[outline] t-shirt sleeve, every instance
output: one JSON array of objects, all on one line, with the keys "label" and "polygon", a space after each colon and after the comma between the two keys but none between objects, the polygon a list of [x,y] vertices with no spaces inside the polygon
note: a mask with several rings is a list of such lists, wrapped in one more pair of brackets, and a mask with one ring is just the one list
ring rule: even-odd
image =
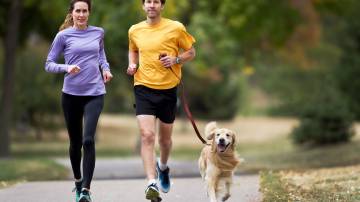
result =
[{"label": "t-shirt sleeve", "polygon": [[128,32],[129,44],[129,51],[138,51],[138,46],[137,48],[136,44],[133,39],[133,34],[132,34],[133,32],[131,27]]},{"label": "t-shirt sleeve", "polygon": [[185,50],[189,50],[193,45],[195,42],[195,41],[194,37],[187,32],[185,27],[182,24],[179,30],[180,33],[178,43],[179,43],[179,47]]}]

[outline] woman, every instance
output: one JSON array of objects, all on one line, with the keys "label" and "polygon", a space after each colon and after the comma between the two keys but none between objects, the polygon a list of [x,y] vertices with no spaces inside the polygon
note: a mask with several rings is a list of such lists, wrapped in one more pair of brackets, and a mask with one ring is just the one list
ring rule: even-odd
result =
[{"label": "woman", "polygon": [[[68,13],[64,22],[56,36],[53,42],[48,55],[45,68],[47,72],[56,73],[65,73],[62,94],[62,107],[70,141],[69,154],[75,181],[76,202],[91,202],[89,192],[95,165],[95,143],[94,138],[98,119],[102,110],[104,101],[105,87],[104,83],[109,82],[113,77],[110,71],[104,50],[104,29],[97,27],[88,25],[88,20],[91,9],[91,0],[71,0]],[[59,64],[56,62],[58,57],[62,52],[64,56],[65,64]],[[83,172],[81,173],[82,146],[84,151],[83,160]]]}]

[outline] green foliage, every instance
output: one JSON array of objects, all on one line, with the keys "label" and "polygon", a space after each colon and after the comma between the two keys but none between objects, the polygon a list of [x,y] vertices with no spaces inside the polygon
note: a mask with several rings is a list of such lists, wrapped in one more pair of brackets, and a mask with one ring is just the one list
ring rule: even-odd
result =
[{"label": "green foliage", "polygon": [[360,6],[360,1],[355,1],[348,7],[346,11],[348,12],[341,14],[345,16],[335,18],[334,22],[335,21],[342,25],[337,31],[339,32],[334,32],[332,40],[337,45],[342,49],[343,53],[339,63],[334,70],[334,75],[336,75],[338,85],[340,89],[343,93],[345,97],[349,102],[351,111],[353,111],[357,120],[360,120],[360,108],[359,104],[360,100],[360,94],[357,92],[360,87],[360,81],[358,77],[360,73],[360,61],[359,57],[360,51],[359,47],[360,41],[360,22],[356,19],[360,18],[360,13],[357,11]]},{"label": "green foliage", "polygon": [[360,97],[359,91],[360,85],[360,80],[357,75],[360,75],[360,71],[359,67],[360,63],[360,60],[358,56],[359,53],[348,53],[348,55],[344,56],[344,57],[340,67],[340,65],[336,68],[335,73],[337,76],[338,82],[341,90],[344,94],[345,95],[344,99],[347,99],[350,105],[351,112],[352,111],[353,111],[355,115],[357,120],[360,120],[360,105],[359,107]]},{"label": "green foliage", "polygon": [[270,43],[278,46],[284,44],[300,20],[297,12],[292,8],[287,0],[282,0],[276,1],[276,6],[273,1],[255,0],[244,0],[236,2],[232,0],[226,0],[221,3],[219,11],[219,15],[230,29],[233,36],[244,43],[245,47],[249,49],[250,47],[256,48],[260,46],[262,42]]},{"label": "green foliage", "polygon": [[311,97],[309,97],[305,107],[300,116],[300,126],[299,126],[293,130],[292,137],[295,143],[302,144],[306,143],[322,145],[323,144],[330,144],[349,141],[354,134],[352,129],[353,119],[353,115],[349,109],[347,104],[341,95],[333,88],[327,86],[324,88],[319,90],[316,94]]},{"label": "green foliage", "polygon": [[[192,86],[188,93],[190,104],[193,112],[199,116],[211,119],[229,119],[234,117],[238,111],[240,101],[244,96],[243,92],[240,90],[244,84],[244,79],[239,72],[242,64],[241,57],[238,56],[239,52],[239,48],[238,44],[234,43],[229,36],[227,28],[222,26],[218,20],[210,18],[207,13],[198,13],[192,20],[192,26],[189,27],[190,32],[194,35],[197,41],[195,45],[197,53],[195,61],[191,63],[191,67],[186,67],[183,69],[185,73],[184,77],[186,86]],[[215,22],[218,26],[212,26]]]},{"label": "green foliage", "polygon": [[134,24],[145,19],[143,15],[138,15],[143,12],[141,9],[141,1],[111,1],[103,4],[102,1],[97,0],[93,2],[93,10],[90,17],[90,24],[97,26],[103,27],[105,31],[105,49],[108,61],[109,61],[111,70],[115,78],[106,86],[107,90],[107,95],[105,101],[105,107],[104,111],[113,112],[128,112],[133,110],[132,105],[134,102],[132,92],[132,78],[126,75],[126,70],[128,63],[128,30],[132,24]]},{"label": "green foliage", "polygon": [[[323,78],[333,74],[338,78],[331,81],[339,84],[341,93],[350,105],[350,110],[356,112],[356,118],[360,117],[359,97],[357,90],[360,86],[357,77],[358,73],[359,35],[359,0],[323,0],[311,1],[310,5],[316,8],[315,15],[321,18],[323,38],[320,45],[306,48],[305,59],[310,59],[314,64],[308,69],[300,69],[296,62],[285,60],[284,53],[277,50],[286,46],[294,31],[301,27],[303,16],[299,14],[301,9],[294,9],[290,1],[280,0],[276,2],[260,0],[223,1],[193,0],[167,1],[163,16],[183,22],[197,41],[195,45],[198,54],[194,61],[184,66],[183,71],[191,108],[196,115],[209,118],[230,118],[243,109],[246,98],[245,88],[252,85],[260,85],[278,101],[276,112],[283,115],[300,115],[305,109],[308,95],[325,83]],[[107,95],[105,101],[105,112],[133,112],[132,77],[126,76],[128,43],[128,29],[131,25],[146,19],[140,1],[117,0],[104,2],[100,0],[93,0],[93,8],[90,18],[90,24],[103,27],[105,31],[105,49],[115,78],[107,86]],[[16,94],[16,118],[22,117],[24,113],[40,114],[41,118],[59,112],[59,92],[51,88],[61,89],[62,75],[51,77],[45,74],[42,69],[46,51],[31,53],[22,52],[18,64]],[[21,24],[21,45],[24,45],[31,33],[37,33],[50,42],[55,35],[67,12],[68,1],[24,0]],[[0,1],[0,39],[5,32],[6,12],[10,1]],[[255,74],[249,82],[240,72],[245,65],[255,66]],[[35,84],[30,83],[30,78],[35,79]],[[322,74],[314,72],[321,68]],[[330,88],[339,88],[334,84]],[[291,40],[302,40],[296,38]],[[334,66],[338,67],[333,71]]]},{"label": "green foliage", "polygon": [[49,75],[44,69],[45,62],[44,59],[44,55],[46,55],[48,48],[48,44],[38,40],[35,36],[29,43],[24,50],[18,54],[18,61],[16,65],[16,78],[17,82],[15,88],[15,102],[14,106],[15,120],[36,128],[40,132],[39,130],[46,128],[52,129],[57,128],[57,124],[52,115],[61,114],[60,105],[60,100],[63,75]]}]

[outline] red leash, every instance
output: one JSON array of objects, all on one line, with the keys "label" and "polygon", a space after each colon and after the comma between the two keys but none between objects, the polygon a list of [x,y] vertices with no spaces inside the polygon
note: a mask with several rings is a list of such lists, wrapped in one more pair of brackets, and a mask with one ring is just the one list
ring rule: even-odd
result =
[{"label": "red leash", "polygon": [[[179,79],[181,88],[182,88],[181,97],[183,108],[187,116],[187,117],[191,123],[195,131],[197,136],[203,144],[207,145],[211,145],[207,143],[206,140],[204,140],[199,131],[193,117],[188,105],[188,103],[186,99],[185,90],[184,84],[183,83],[179,76],[173,71],[172,67],[167,68],[170,69],[175,76]],[[167,54],[165,53],[161,53],[159,56],[159,60],[163,57],[167,56]]]},{"label": "red leash", "polygon": [[197,136],[203,144],[207,145],[211,145],[206,142],[206,141],[201,135],[198,129],[194,119],[188,105],[186,98],[185,88],[183,82],[177,75],[173,70],[171,67],[169,69],[172,71],[175,76],[179,79],[181,88],[181,97],[183,108],[187,116],[187,117],[191,123],[193,128],[196,133]]}]

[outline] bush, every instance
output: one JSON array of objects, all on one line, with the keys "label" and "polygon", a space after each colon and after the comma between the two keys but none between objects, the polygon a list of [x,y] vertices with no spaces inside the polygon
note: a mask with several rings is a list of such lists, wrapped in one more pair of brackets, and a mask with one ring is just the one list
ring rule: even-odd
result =
[{"label": "bush", "polygon": [[230,75],[226,75],[226,73],[217,73],[215,74],[222,78],[218,79],[213,79],[207,74],[201,76],[199,75],[193,75],[189,74],[185,76],[185,90],[187,94],[187,99],[189,103],[191,110],[196,117],[207,119],[226,120],[232,119],[238,113],[239,109],[242,105],[244,98],[244,92],[245,82],[241,75],[237,74]]},{"label": "bush", "polygon": [[312,96],[309,100],[300,116],[300,125],[293,130],[292,137],[293,141],[298,144],[302,144],[307,143],[320,145],[323,144],[329,144],[349,141],[354,134],[352,127],[354,117],[348,106],[347,102],[342,97],[335,88],[327,87],[317,93],[316,96]]}]

